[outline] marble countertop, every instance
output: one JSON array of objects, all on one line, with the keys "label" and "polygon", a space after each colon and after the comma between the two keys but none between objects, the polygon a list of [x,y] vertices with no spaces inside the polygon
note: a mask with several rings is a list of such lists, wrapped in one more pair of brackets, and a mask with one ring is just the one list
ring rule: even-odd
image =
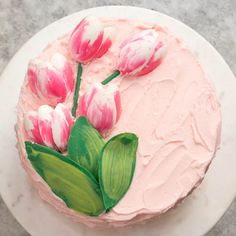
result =
[{"label": "marble countertop", "polygon": [[[235,39],[236,31],[235,25],[236,23],[236,16],[234,13],[236,9],[236,0],[197,0],[193,1],[185,0],[180,1],[176,0],[115,0],[111,1],[107,0],[89,0],[85,1],[73,0],[64,1],[48,0],[33,0],[0,0],[0,51],[1,55],[0,60],[0,72],[2,72],[10,59],[25,42],[38,31],[47,25],[60,18],[83,9],[97,6],[110,5],[130,5],[148,8],[159,11],[178,19],[191,27],[202,35],[219,51],[231,68],[235,75],[236,73],[236,38]],[[5,236],[25,236],[29,235],[17,222],[8,210],[0,196],[0,235]],[[236,232],[236,198],[226,213],[211,231],[206,236],[234,236]]]}]

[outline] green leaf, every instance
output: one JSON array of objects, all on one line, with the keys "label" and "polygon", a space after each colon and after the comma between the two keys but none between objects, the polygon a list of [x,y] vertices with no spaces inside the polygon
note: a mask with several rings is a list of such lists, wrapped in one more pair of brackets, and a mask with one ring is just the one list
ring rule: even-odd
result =
[{"label": "green leaf", "polygon": [[98,183],[92,175],[85,169],[78,165],[74,162],[61,154],[50,148],[29,142],[25,142],[26,149],[28,157],[32,164],[34,168],[50,187],[53,192],[60,198],[64,201],[67,206],[81,213],[86,214],[92,216],[96,216],[104,211],[104,207],[101,194]]},{"label": "green leaf", "polygon": [[101,151],[105,143],[97,130],[93,128],[84,116],[82,116],[77,119],[71,130],[70,135],[68,142],[68,154],[69,158],[73,160],[81,166],[82,166],[88,170],[94,175],[97,180],[98,178],[98,158]]},{"label": "green leaf", "polygon": [[106,211],[114,207],[125,194],[127,191],[132,181],[134,171],[136,162],[136,154],[138,143],[138,139],[136,135],[131,133],[123,133],[115,136],[107,142],[103,149],[99,158],[99,180],[104,202],[105,207]]}]

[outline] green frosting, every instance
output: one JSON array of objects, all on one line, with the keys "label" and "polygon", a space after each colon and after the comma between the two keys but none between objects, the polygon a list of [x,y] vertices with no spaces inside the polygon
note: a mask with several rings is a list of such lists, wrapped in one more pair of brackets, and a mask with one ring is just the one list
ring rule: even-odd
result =
[{"label": "green frosting", "polygon": [[73,117],[76,117],[76,113],[78,104],[79,93],[81,81],[82,72],[83,72],[82,64],[80,62],[78,65],[77,72],[76,83],[75,87],[73,100],[73,104],[71,112]]},{"label": "green frosting", "polygon": [[125,194],[131,184],[136,162],[136,154],[138,143],[138,139],[136,135],[131,133],[123,133],[113,137],[106,144],[97,130],[92,127],[84,116],[80,116],[71,129],[68,145],[68,155],[67,157],[56,151],[48,147],[26,141],[25,144],[28,157],[33,167],[49,186],[54,193],[65,202],[68,207],[86,215],[97,216],[106,210],[107,211],[114,207]]},{"label": "green frosting", "polygon": [[55,194],[64,201],[67,206],[81,213],[92,216],[97,216],[104,211],[104,206],[98,182],[96,180],[86,169],[80,166],[76,163],[70,159],[55,151],[47,147],[36,144],[29,142],[25,142],[26,149],[28,157],[32,164],[35,169],[38,173],[47,183]]},{"label": "green frosting", "polygon": [[82,116],[77,119],[71,130],[69,139],[68,144],[68,157],[73,160],[81,166],[82,166],[92,173],[95,177],[97,180],[98,178],[98,158],[101,151],[105,143],[100,134],[97,130],[93,128],[84,116]]},{"label": "green frosting", "polygon": [[123,133],[113,137],[107,142],[103,148],[99,158],[99,180],[102,193],[105,207],[106,211],[114,207],[125,194],[127,191],[132,181],[134,171],[136,162],[136,154],[138,143],[138,139],[136,135],[131,133]]}]

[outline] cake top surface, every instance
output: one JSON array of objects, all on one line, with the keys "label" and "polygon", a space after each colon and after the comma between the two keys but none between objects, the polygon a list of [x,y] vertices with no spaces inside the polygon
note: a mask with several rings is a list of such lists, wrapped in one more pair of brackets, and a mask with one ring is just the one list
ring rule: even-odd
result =
[{"label": "cake top surface", "polygon": [[[216,95],[197,60],[191,51],[185,47],[181,41],[166,30],[156,25],[143,24],[123,19],[106,19],[101,22],[107,28],[112,28],[114,32],[110,36],[112,43],[106,53],[100,57],[88,62],[89,58],[80,58],[76,60],[85,60],[80,87],[80,95],[86,94],[96,83],[101,82],[114,71],[117,66],[121,45],[126,39],[146,30],[153,31],[158,34],[158,40],[165,43],[168,47],[165,57],[159,65],[147,74],[136,76],[140,71],[135,71],[136,73],[125,74],[126,68],[120,76],[111,82],[119,90],[121,103],[121,110],[113,107],[112,127],[102,133],[104,127],[99,128],[106,141],[121,133],[127,132],[135,134],[138,138],[138,143],[135,170],[131,185],[124,196],[109,212],[92,219],[86,216],[80,216],[82,221],[94,224],[108,221],[115,225],[122,225],[127,221],[138,220],[138,216],[142,215],[144,219],[150,215],[160,214],[166,211],[190,193],[202,180],[220,142],[220,124],[221,120],[219,106]],[[41,106],[48,103],[48,98],[43,98],[35,95],[26,79],[25,86],[23,87],[19,104],[20,108],[18,124],[18,129],[24,131],[23,114],[30,111],[37,111]],[[72,36],[68,34],[49,45],[39,56],[37,60],[50,62],[55,53],[61,53],[71,65],[73,73],[76,73],[77,62],[67,48]],[[49,201],[63,212],[68,211],[62,200],[55,197],[48,187],[39,187],[43,184],[25,156],[24,143],[27,138],[24,132],[18,135],[24,165],[32,175],[41,192],[41,196]],[[62,102],[65,107],[71,109],[73,105],[73,92],[66,94]],[[65,145],[59,141],[53,140],[56,148],[65,150]],[[68,209],[69,214],[76,217],[77,213]],[[59,100],[50,99],[53,104]],[[67,87],[69,91],[74,85]],[[111,89],[109,93],[113,93],[115,89]],[[142,55],[148,55],[145,50]],[[90,113],[84,113],[88,118]],[[60,66],[60,59],[56,64]]]}]

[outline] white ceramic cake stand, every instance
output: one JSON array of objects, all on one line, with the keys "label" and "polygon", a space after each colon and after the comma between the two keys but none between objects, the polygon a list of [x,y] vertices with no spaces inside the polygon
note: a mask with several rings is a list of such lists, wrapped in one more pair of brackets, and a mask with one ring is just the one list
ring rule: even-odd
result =
[{"label": "white ceramic cake stand", "polygon": [[[13,214],[26,230],[33,236],[83,236],[108,235],[116,236],[127,235],[144,236],[157,235],[180,236],[187,235],[196,236],[203,235],[216,223],[226,210],[236,194],[236,95],[236,81],[231,71],[223,59],[213,47],[203,38],[193,30],[177,20],[155,11],[139,8],[123,6],[108,6],[85,10],[64,18],[46,27],[29,40],[17,53],[7,66],[0,80],[0,192],[5,202]],[[215,85],[221,104],[223,121],[222,132],[222,144],[203,182],[197,190],[180,205],[176,209],[172,210],[159,219],[153,220],[144,225],[139,225],[127,228],[101,231],[90,229],[65,217],[39,198],[28,177],[21,165],[15,145],[16,141],[14,126],[16,122],[16,105],[29,59],[34,58],[47,44],[63,34],[73,29],[80,19],[89,14],[100,16],[134,18],[157,23],[167,27],[178,36],[183,38],[199,59],[210,79]]]}]

